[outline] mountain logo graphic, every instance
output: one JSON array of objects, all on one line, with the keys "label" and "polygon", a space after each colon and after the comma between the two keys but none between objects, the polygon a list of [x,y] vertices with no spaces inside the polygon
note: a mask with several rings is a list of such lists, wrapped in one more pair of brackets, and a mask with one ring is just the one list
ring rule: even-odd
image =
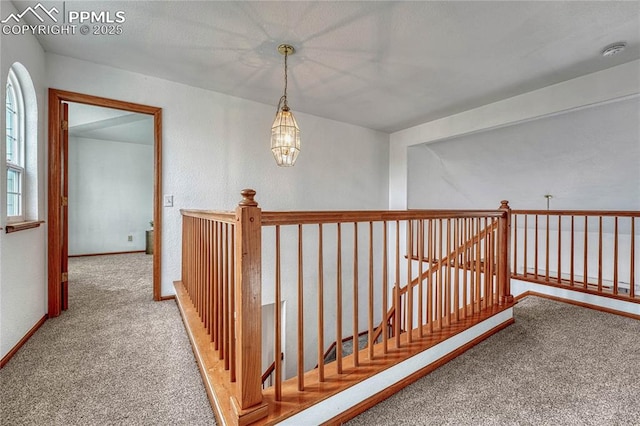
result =
[{"label": "mountain logo graphic", "polygon": [[0,22],[0,23],[5,24],[12,20],[16,21],[14,23],[19,23],[22,18],[29,13],[30,13],[43,24],[45,21],[43,16],[48,16],[52,21],[57,23],[57,18],[53,15],[54,11],[57,15],[59,12],[57,8],[53,7],[48,11],[40,2],[36,6],[32,7],[30,6],[21,13],[17,14],[12,13],[6,18]]}]

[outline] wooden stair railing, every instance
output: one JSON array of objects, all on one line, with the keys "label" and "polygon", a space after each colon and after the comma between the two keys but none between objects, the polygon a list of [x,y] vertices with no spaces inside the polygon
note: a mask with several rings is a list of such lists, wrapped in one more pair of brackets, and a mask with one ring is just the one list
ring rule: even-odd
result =
[{"label": "wooden stair railing", "polygon": [[[269,379],[270,379],[274,372],[276,367],[276,362],[275,359],[272,363],[265,371],[262,375],[261,379],[262,383],[262,387],[264,390],[265,386],[265,382]],[[281,355],[280,359],[283,360],[284,358],[284,353],[281,353]]]},{"label": "wooden stair railing", "polygon": [[637,245],[640,216],[640,211],[542,210],[513,210],[511,220],[513,224],[513,249],[514,253],[512,268],[514,278],[548,286],[562,288],[640,304],[640,287],[638,283],[638,266]]},{"label": "wooden stair railing", "polygon": [[[411,283],[399,288],[399,299],[403,301],[403,297],[408,293],[409,288],[414,288],[421,280],[425,280],[429,275],[433,273],[432,268],[453,267],[456,257],[461,256],[464,250],[468,250],[473,246],[480,243],[488,234],[497,232],[498,226],[498,221],[493,221],[489,225],[484,227],[473,236],[465,241],[441,259],[435,259],[429,260],[423,258],[423,262],[428,262],[430,265],[427,270],[423,271],[422,275],[412,279]],[[384,319],[374,331],[372,341],[377,342],[385,328],[391,332],[389,337],[393,337],[395,329],[393,323],[395,318],[396,308],[395,303],[396,299],[395,295],[397,287],[395,285],[392,289],[393,294],[392,301],[392,305]],[[474,270],[475,265],[467,261],[467,265],[458,264],[465,269]],[[334,341],[325,352],[324,356],[325,360],[327,356],[336,345]],[[479,264],[481,272],[484,272],[485,261],[483,260]],[[495,264],[491,270],[493,275],[497,274],[497,268]],[[399,318],[403,318],[402,311],[399,311]],[[400,324],[400,332],[404,332],[402,324]],[[420,258],[412,256],[413,260],[419,260]],[[404,305],[401,301],[400,308]]]},{"label": "wooden stair railing", "polygon": [[[509,283],[509,210],[506,202],[497,210],[456,211],[452,210],[317,212],[262,212],[254,198],[255,190],[243,190],[243,198],[234,213],[183,211],[183,275],[181,283],[176,283],[177,301],[190,331],[200,327],[200,338],[190,335],[193,345],[202,348],[196,355],[216,416],[224,416],[223,424],[275,423],[303,406],[308,407],[422,351],[431,346],[512,306]],[[262,355],[262,237],[263,227],[274,229],[275,247],[266,248],[275,259],[275,278],[269,292],[275,298],[274,353],[282,354],[283,315],[279,310],[283,300],[282,286],[295,293],[295,275],[297,269],[297,295],[286,295],[294,304],[297,296],[298,375],[283,380],[282,355],[264,373],[260,371]],[[341,344],[336,346],[336,363],[323,364],[325,330],[334,326],[336,342],[342,342],[342,333],[351,326],[357,336],[360,317],[367,318],[369,343],[367,348],[344,357]],[[422,231],[427,223],[435,227],[428,240],[427,257],[424,252],[424,234],[418,238],[420,263],[426,258],[437,259],[424,271],[420,267],[416,279],[410,258],[401,274],[400,237],[407,230],[407,245],[414,225]],[[317,264],[303,268],[303,225],[317,235]],[[305,288],[317,287],[317,325],[303,324]],[[317,341],[318,370],[304,371],[304,338]],[[342,239],[353,242],[352,266],[353,278],[343,277]],[[473,270],[476,280],[464,285],[458,301],[457,275],[446,269],[460,270],[461,266]],[[434,287],[434,294],[413,299],[413,289],[430,273],[434,273],[438,281],[429,281],[429,292]],[[469,290],[470,302],[478,307],[458,321],[457,310],[454,318],[447,306],[461,306]],[[295,227],[298,246],[296,270],[295,256],[281,256],[281,238],[292,238],[295,244]],[[335,295],[335,319],[324,320],[325,287],[327,295]],[[358,293],[369,298],[368,310],[358,315]],[[412,322],[415,301],[419,316],[424,308],[430,316],[427,321]],[[465,252],[476,263],[464,265],[459,255]],[[273,376],[274,385],[262,391],[263,381]],[[358,271],[368,267],[369,275],[358,281]],[[331,260],[324,255],[323,244],[331,245]],[[368,245],[368,252],[358,252],[358,241]],[[343,313],[342,304],[353,304],[350,314]],[[379,327],[373,327],[373,318],[383,314]],[[374,307],[373,294],[383,295]],[[481,303],[481,296],[497,304]],[[323,240],[323,231],[334,234]],[[488,262],[482,265],[480,260],[483,253]],[[325,275],[325,267],[337,271]],[[284,278],[280,265],[287,264]],[[344,229],[352,231],[353,237],[347,237]],[[293,399],[299,402],[295,408],[289,402]],[[282,246],[294,247],[290,240]],[[481,282],[481,264],[485,280]],[[358,229],[366,231],[359,238]],[[343,292],[350,295],[343,300]]]}]

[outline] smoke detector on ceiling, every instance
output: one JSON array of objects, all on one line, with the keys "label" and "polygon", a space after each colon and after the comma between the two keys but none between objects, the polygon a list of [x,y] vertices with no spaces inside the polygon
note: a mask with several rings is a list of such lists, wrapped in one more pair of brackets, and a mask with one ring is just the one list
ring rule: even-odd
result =
[{"label": "smoke detector on ceiling", "polygon": [[625,50],[626,46],[626,42],[618,42],[608,46],[603,49],[602,54],[603,57],[609,57],[617,54]]}]

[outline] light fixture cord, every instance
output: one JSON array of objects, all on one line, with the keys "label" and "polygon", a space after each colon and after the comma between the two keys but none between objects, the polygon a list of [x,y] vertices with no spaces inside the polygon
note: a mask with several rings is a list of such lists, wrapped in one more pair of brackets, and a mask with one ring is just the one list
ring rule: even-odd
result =
[{"label": "light fixture cord", "polygon": [[276,112],[276,117],[280,111],[282,105],[282,109],[289,109],[287,102],[287,98],[288,76],[288,50],[285,50],[284,57],[285,55],[285,61],[284,84],[284,94],[279,100]]},{"label": "light fixture cord", "polygon": [[284,86],[284,97],[283,95],[284,104],[283,106],[288,108],[287,101],[287,97],[288,77],[288,51],[285,51],[285,57],[284,61],[285,61]]}]

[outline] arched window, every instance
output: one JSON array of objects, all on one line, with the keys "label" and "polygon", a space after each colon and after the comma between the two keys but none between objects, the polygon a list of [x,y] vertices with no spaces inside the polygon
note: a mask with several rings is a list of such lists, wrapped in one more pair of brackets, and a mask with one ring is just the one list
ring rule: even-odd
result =
[{"label": "arched window", "polygon": [[13,69],[10,69],[7,82],[6,91],[6,153],[7,175],[7,222],[14,222],[25,221],[24,205],[25,155],[25,123],[24,100],[22,91]]}]

